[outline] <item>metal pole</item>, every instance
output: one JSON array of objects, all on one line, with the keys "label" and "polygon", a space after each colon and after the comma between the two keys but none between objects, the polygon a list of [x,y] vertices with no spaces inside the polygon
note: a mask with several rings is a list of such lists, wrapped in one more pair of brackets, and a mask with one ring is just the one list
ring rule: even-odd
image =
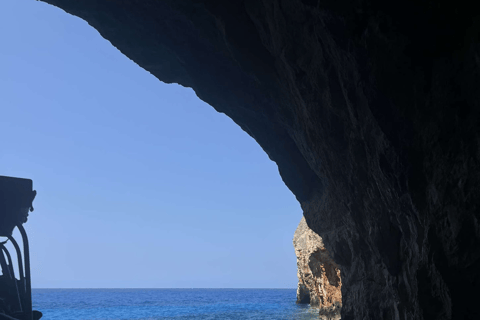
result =
[{"label": "metal pole", "polygon": [[19,268],[19,278],[23,288],[22,287],[22,292],[25,293],[26,291],[26,286],[24,273],[22,257],[22,254],[19,246],[15,239],[10,235],[8,237],[9,241],[10,240],[16,251]]},{"label": "metal pole", "polygon": [[11,256],[7,248],[2,244],[1,243],[0,248],[5,254],[7,256],[10,275],[14,283],[17,295],[18,301],[18,305],[20,313],[21,312],[23,311],[21,298],[20,293],[18,287],[17,280],[16,280],[12,261]]},{"label": "metal pole", "polygon": [[3,252],[0,252],[0,265],[2,270],[5,274],[3,275],[7,276],[7,272],[11,277],[10,270],[10,269],[6,262],[5,257],[3,254]]},{"label": "metal pole", "polygon": [[4,251],[4,252],[7,257],[7,259],[11,275],[14,277],[15,276],[14,273],[13,265],[12,261],[11,256],[8,250],[4,245],[5,244],[0,244],[0,249]]},{"label": "metal pole", "polygon": [[25,307],[26,318],[24,319],[33,320],[32,308],[32,304],[31,281],[30,268],[29,249],[29,245],[27,235],[25,230],[22,225],[23,224],[18,224],[17,226],[22,236],[24,251],[25,268],[26,290],[26,309]]}]

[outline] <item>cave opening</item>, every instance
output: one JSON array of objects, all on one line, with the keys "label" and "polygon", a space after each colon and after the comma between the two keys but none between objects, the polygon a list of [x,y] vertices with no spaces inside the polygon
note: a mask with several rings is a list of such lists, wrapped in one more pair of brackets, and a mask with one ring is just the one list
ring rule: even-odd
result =
[{"label": "cave opening", "polygon": [[[112,183],[119,186],[143,184],[153,186],[155,183],[162,180],[162,177],[152,175],[152,172],[159,172],[163,163],[149,164],[141,161],[141,157],[160,159],[150,152],[143,153],[139,146],[147,147],[148,150],[151,150],[149,147],[159,147],[161,144],[158,139],[156,144],[149,144],[145,139],[134,137],[132,123],[149,123],[141,128],[144,137],[159,135],[158,132],[155,132],[158,127],[167,126],[175,122],[169,120],[168,115],[145,112],[144,106],[147,105],[145,98],[138,101],[128,100],[127,96],[129,92],[126,87],[118,86],[110,89],[104,84],[113,80],[102,78],[103,84],[97,84],[97,91],[110,90],[111,94],[110,97],[117,96],[124,100],[123,103],[129,103],[135,107],[131,109],[131,112],[122,113],[122,110],[116,107],[121,103],[118,101],[95,101],[98,98],[91,91],[82,92],[85,89],[72,82],[57,85],[56,91],[70,92],[70,99],[81,99],[82,107],[73,108],[76,111],[72,113],[67,112],[64,105],[72,105],[72,100],[66,100],[62,102],[63,106],[55,105],[52,109],[44,109],[42,113],[35,113],[31,109],[17,110],[17,122],[24,118],[24,115],[30,113],[28,123],[30,124],[46,115],[52,119],[48,124],[50,130],[41,137],[36,137],[35,141],[55,139],[63,149],[60,153],[54,147],[48,145],[50,154],[54,154],[57,159],[69,164],[69,169],[79,169],[79,172],[82,176],[88,176],[94,166],[99,164],[104,172],[110,170],[117,173],[115,176],[103,176],[102,174],[95,177],[95,180],[85,181],[72,177],[72,178],[81,183],[83,189],[88,190],[81,199],[68,198],[68,193],[64,190],[57,193],[68,199],[71,203],[65,201],[60,209],[65,210],[71,206],[71,203],[82,203],[82,213],[85,217],[93,217],[97,220],[89,227],[93,234],[100,233],[99,220],[98,217],[100,212],[106,210],[107,204],[91,210],[84,204],[88,202],[87,196],[93,196],[98,204],[100,201],[98,195],[100,192],[95,192],[95,186],[102,190],[108,190]],[[179,126],[172,126],[170,130],[165,132],[162,135],[171,137],[179,134],[183,139],[176,146],[180,145],[190,138],[195,137],[197,142],[196,146],[198,149],[193,150],[199,151],[196,155],[195,152],[180,151],[180,149],[175,149],[176,152],[181,153],[184,159],[196,164],[195,169],[182,171],[186,167],[176,168],[178,171],[171,170],[177,174],[177,177],[188,177],[183,183],[176,181],[177,184],[190,185],[191,189],[182,192],[184,196],[182,199],[176,199],[176,204],[181,203],[187,212],[199,211],[199,200],[206,196],[195,198],[192,195],[199,190],[208,191],[216,196],[209,198],[209,204],[218,204],[222,198],[220,191],[217,191],[209,186],[206,186],[201,183],[194,185],[192,182],[192,177],[198,178],[199,181],[213,181],[216,177],[209,170],[208,177],[199,178],[194,175],[199,171],[197,169],[201,167],[200,159],[208,159],[204,154],[200,155],[200,149],[207,148],[198,141],[210,141],[212,145],[221,145],[223,141],[224,147],[221,152],[222,162],[228,163],[226,167],[238,169],[241,161],[239,161],[239,153],[244,155],[250,151],[243,152],[239,147],[241,143],[235,144],[233,148],[230,138],[223,134],[223,129],[219,130],[210,137],[202,137],[198,134],[202,129],[193,130],[194,133],[186,134],[193,122],[203,121],[204,126],[209,126],[204,120],[208,117],[196,111],[201,109],[210,109],[212,115],[214,112],[210,106],[198,106],[197,110],[183,110],[184,112],[179,118],[178,123],[187,120],[187,116],[193,116],[192,122],[182,128]],[[276,127],[272,130],[284,140],[282,142],[287,149],[292,148],[291,158],[275,155],[275,150],[266,150],[270,158],[275,158],[275,160],[283,168],[282,177],[284,181],[295,194],[299,202],[308,203],[314,195],[324,191],[319,191],[325,189],[323,182],[328,180],[322,180],[322,183],[318,177],[322,175],[315,171],[317,167],[322,167],[315,162],[316,159],[304,159],[302,152],[309,152],[301,149],[303,147],[308,148],[307,146],[296,140],[295,132],[286,134]],[[255,145],[258,153],[265,161],[274,167],[270,167],[270,176],[275,176],[278,184],[283,187],[281,196],[272,194],[270,199],[262,198],[257,199],[256,207],[247,209],[244,206],[242,212],[232,213],[233,216],[246,218],[250,220],[242,224],[238,224],[239,219],[231,224],[231,229],[222,236],[227,239],[236,228],[242,229],[242,232],[234,233],[242,238],[254,233],[248,222],[267,212],[273,213],[265,218],[273,220],[278,218],[278,212],[286,208],[275,199],[290,197],[290,204],[286,205],[300,213],[298,205],[280,180],[274,164],[269,162],[262,150],[245,133],[238,130],[249,141],[251,146]],[[109,144],[108,139],[102,141],[102,136],[96,133],[95,130],[88,130],[89,128],[102,126],[109,138],[120,137],[121,145],[112,153],[110,159],[102,163],[97,157],[76,158],[72,149],[65,147],[68,143],[66,138],[72,131],[55,131],[55,122],[61,122],[61,126],[76,131],[77,135],[75,140],[72,140],[74,147],[81,150],[84,157],[90,152],[91,154],[99,154],[101,152],[108,152],[105,145]],[[386,237],[389,242],[378,245],[380,252],[386,261],[387,270],[392,276],[397,276],[402,271],[398,253],[402,249],[398,247],[403,233],[396,227],[385,228],[385,231],[380,231],[389,234]],[[325,262],[325,258],[321,257],[323,250],[320,249],[312,251],[308,263],[312,275],[316,274],[319,279],[323,274],[326,282],[336,288],[342,288],[338,267],[331,259],[332,263]],[[125,208],[130,208],[130,213],[135,211],[133,208],[136,207],[130,198],[131,195],[126,188],[119,190],[120,193],[113,196],[114,190],[110,190],[112,202],[109,203],[110,206],[116,198],[121,198],[123,210],[118,210],[115,217],[115,225],[108,230],[114,233],[116,238],[126,242],[126,237],[120,233],[122,223],[127,224],[129,214]],[[335,257],[344,264],[349,266],[355,254],[351,252],[352,244],[346,240],[336,241],[335,245],[340,249],[335,252]],[[157,92],[156,99],[159,101],[165,98],[167,92],[177,91],[179,99],[184,99],[186,103],[203,103],[198,101],[193,91],[183,91],[185,89],[179,86],[170,85],[169,89],[162,93]],[[332,132],[332,139],[341,144],[345,132],[341,119],[337,115],[328,115],[328,121]],[[202,238],[205,230],[199,230],[198,224],[200,220],[195,220],[194,218],[184,219],[178,224],[182,231],[192,232],[199,231],[197,237],[190,242],[198,244],[199,239],[206,240]],[[43,79],[34,79],[31,73],[28,77],[32,77],[31,81],[44,90],[42,94],[36,94],[37,101],[47,102],[47,99],[42,100],[47,91],[43,84],[48,84],[47,78],[54,78],[58,76],[50,72],[52,70],[43,70]],[[228,214],[230,207],[207,207],[217,214],[211,219],[211,223],[215,225],[216,229],[221,229],[220,221]],[[62,76],[75,73],[80,74],[79,72],[67,67],[68,64],[72,65],[79,62],[71,60],[68,63],[64,57],[70,55],[74,57],[74,54],[66,50],[62,52],[64,56],[57,57],[57,62],[63,63]],[[386,177],[390,179],[397,179],[393,176],[397,168],[392,169],[383,154],[379,157],[380,169],[386,172]],[[140,94],[135,97],[144,96],[155,90],[140,83],[129,82],[128,86],[138,86]],[[252,195],[243,194],[237,189],[233,190],[233,195],[230,198],[242,199],[242,200],[235,203],[237,209],[244,203],[243,199],[252,198]],[[228,256],[232,251],[241,252],[239,243],[234,247],[226,245],[223,247],[225,256]],[[148,232],[143,232],[143,235],[162,233],[168,234],[171,230],[158,230],[158,228],[147,228]],[[128,78],[120,69],[110,69],[109,72],[112,74],[120,81],[122,77]],[[135,210],[140,212],[153,212],[157,210],[151,202],[149,205]],[[122,158],[129,160],[127,167],[136,169],[130,172],[123,169],[118,160]],[[79,53],[87,55],[85,57],[91,61],[94,61],[94,57],[82,50],[86,45],[74,47]],[[83,70],[85,79],[92,83],[95,81],[93,79],[97,75],[92,71],[87,75],[87,70]],[[97,140],[95,145],[88,145],[83,142],[81,135],[86,136]],[[158,196],[153,192],[142,194],[145,203]],[[226,151],[229,148],[235,149],[235,156],[229,160],[226,158]],[[248,126],[242,125],[242,129],[260,141],[263,137],[255,136]],[[229,187],[227,185],[241,185],[242,183],[218,183],[219,180],[215,180],[218,185],[222,185],[223,191]],[[120,128],[110,125],[127,117],[129,123],[124,122]],[[258,169],[252,175],[243,171],[241,173],[245,177],[259,176],[258,172],[263,172],[264,169]],[[37,35],[37,46],[42,41],[45,41],[45,48],[52,44],[51,39],[46,41]],[[208,262],[208,265],[200,266],[205,270],[219,262],[213,259]],[[335,83],[335,91],[338,94],[343,89],[338,81],[333,81]],[[250,179],[243,184],[250,186],[256,184],[260,188],[260,184]],[[82,217],[72,222],[80,225],[83,223],[89,224]],[[157,239],[146,236],[143,238],[144,242],[155,242]],[[208,162],[215,162],[215,170],[218,169],[219,158],[211,159]],[[149,256],[147,251],[137,252],[137,257]],[[7,165],[15,156],[10,154],[5,157]],[[172,191],[173,184],[162,190],[166,194]],[[245,252],[236,257],[237,262],[247,256]],[[115,60],[115,56],[105,51],[105,57]],[[208,220],[206,213],[198,213],[202,220]],[[207,246],[208,243],[215,243],[216,239],[211,239],[200,245]],[[227,118],[225,127],[235,125]],[[250,265],[250,269],[252,273],[259,265]],[[328,299],[323,300],[334,306],[337,300],[327,301]],[[135,183],[127,182],[126,178],[137,179]],[[274,247],[275,241],[273,239],[266,246]],[[277,203],[280,206],[275,210],[270,204]],[[254,163],[259,160],[248,160],[242,159],[244,162]],[[266,265],[273,262],[264,262],[255,261],[261,265]],[[119,149],[123,148],[130,151],[126,153],[119,152]],[[63,34],[64,40],[71,35],[77,33]],[[329,287],[315,284],[321,290]],[[173,212],[172,207],[165,209],[164,212]],[[84,160],[84,164],[90,165],[86,167],[78,166]],[[310,302],[322,299],[310,297]],[[336,79],[333,71],[328,77]],[[335,144],[332,148],[338,148],[335,151],[339,151],[341,148]],[[256,226],[260,235],[263,228]],[[86,43],[91,36],[87,36],[83,39]],[[224,274],[225,278],[232,279],[229,274]],[[56,113],[66,116],[56,118]],[[313,137],[316,133],[314,128],[311,128]],[[225,266],[218,267],[218,270],[225,270]],[[11,78],[20,84],[22,80]],[[280,121],[288,122],[288,118],[280,119]],[[13,166],[8,169],[14,172],[16,169]],[[269,223],[264,225],[264,229],[272,225]],[[71,260],[76,259],[73,256],[66,255]],[[26,65],[33,70],[36,68],[32,65]],[[34,50],[33,45],[25,51]],[[250,280],[245,278],[241,280],[245,283]],[[96,64],[100,70],[104,65]],[[156,79],[153,79],[156,85],[160,85]],[[222,142],[213,139],[221,137]],[[280,277],[271,274],[272,279]],[[384,311],[391,316],[391,310]],[[262,194],[257,188],[256,195]],[[31,148],[32,152],[38,154],[34,148]],[[138,178],[143,172],[143,176],[148,178]],[[287,247],[285,238],[282,243]],[[34,91],[29,91],[30,95],[35,94]],[[15,96],[9,102],[19,98]],[[63,176],[70,176],[64,171]],[[288,226],[290,227],[296,223],[289,223]],[[35,43],[35,40],[29,40],[28,42]],[[35,86],[30,83],[29,89]],[[312,3],[306,2],[307,5],[312,6]],[[61,166],[56,166],[56,169],[61,169]],[[249,248],[254,248],[256,246],[253,244]],[[30,58],[22,57],[25,61]],[[149,260],[148,263],[153,263],[155,261]],[[341,99],[341,97],[334,97],[334,99]],[[132,154],[139,157],[130,157]],[[289,238],[291,233],[286,232]],[[66,253],[69,250],[62,248]],[[106,268],[105,271],[113,269],[111,268]],[[88,105],[91,109],[83,107]],[[128,226],[133,229],[135,227],[131,225]],[[317,269],[320,264],[322,269]],[[188,283],[184,278],[183,283]],[[190,270],[185,269],[187,274]],[[260,202],[264,207],[258,205]],[[193,223],[189,226],[187,222]],[[157,190],[153,188],[150,188],[153,191]],[[154,203],[162,202],[157,200]],[[360,219],[358,216],[353,219]],[[152,109],[157,107],[152,105]],[[59,179],[56,182],[59,183],[61,180]],[[244,214],[244,212],[249,212],[249,214]],[[278,226],[278,230],[283,228]],[[68,262],[63,262],[65,266]],[[339,299],[341,300],[341,290]],[[25,174],[16,174],[16,175],[25,175]],[[63,187],[68,188],[65,184]],[[111,249],[110,252],[116,251]],[[334,217],[331,221],[335,221]],[[380,235],[381,239],[384,235]],[[70,162],[71,159],[76,159]],[[62,236],[65,236],[65,231]],[[80,247],[79,243],[76,246]],[[26,75],[23,76],[26,79]],[[287,216],[287,213],[283,212]]]},{"label": "cave opening", "polygon": [[281,177],[300,203],[308,226],[322,236],[326,248],[342,271],[342,319],[479,319],[480,315],[474,303],[480,278],[478,270],[480,241],[478,219],[480,175],[479,128],[479,56],[478,35],[480,28],[479,17],[468,3],[402,1],[385,4],[380,1],[242,1],[161,0],[157,1],[81,1],[43,0],[85,20],[124,54],[162,81],[192,87],[201,99],[227,115],[255,140],[278,166]]},{"label": "cave opening", "polygon": [[[53,7],[39,2],[3,2],[2,15],[13,17],[1,19],[5,49],[2,53],[2,105],[10,107],[2,110],[2,135],[16,137],[4,142],[0,162],[3,174],[33,178],[40,195],[36,205],[43,214],[36,215],[28,225],[32,239],[32,265],[42,267],[33,269],[33,287],[40,288],[85,287],[259,287],[295,288],[297,280],[291,237],[302,213],[298,203],[279,177],[278,170],[256,143],[229,119],[201,101],[190,88],[162,83],[126,58],[83,21],[68,15]],[[129,250],[131,259],[123,260],[123,249]],[[196,261],[194,269],[189,265],[192,259]],[[159,268],[163,271],[151,278]]]}]

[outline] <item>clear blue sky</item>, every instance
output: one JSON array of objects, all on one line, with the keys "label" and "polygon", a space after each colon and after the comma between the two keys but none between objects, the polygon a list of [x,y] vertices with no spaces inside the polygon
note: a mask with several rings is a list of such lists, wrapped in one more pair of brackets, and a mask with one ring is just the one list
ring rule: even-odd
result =
[{"label": "clear blue sky", "polygon": [[301,218],[301,207],[279,177],[277,165],[270,160],[256,142],[227,117],[198,99],[192,90],[181,86],[164,84],[123,55],[84,21],[46,4],[32,0],[1,0],[0,8],[0,175],[32,178],[38,194],[26,228],[31,241],[33,287],[42,288],[148,287],[167,288],[210,288],[235,287],[296,288],[296,262],[292,241],[294,231]]}]

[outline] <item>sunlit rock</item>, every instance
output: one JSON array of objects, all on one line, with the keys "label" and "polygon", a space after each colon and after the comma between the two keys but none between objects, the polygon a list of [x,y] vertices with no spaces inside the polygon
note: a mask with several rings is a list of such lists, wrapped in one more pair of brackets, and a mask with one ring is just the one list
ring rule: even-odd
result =
[{"label": "sunlit rock", "polygon": [[293,242],[297,259],[297,272],[298,278],[297,299],[297,303],[310,303],[311,307],[320,308],[322,313],[327,315],[339,315],[341,304],[341,276],[340,269],[330,257],[323,243],[322,238],[308,227],[303,217],[295,232]]}]

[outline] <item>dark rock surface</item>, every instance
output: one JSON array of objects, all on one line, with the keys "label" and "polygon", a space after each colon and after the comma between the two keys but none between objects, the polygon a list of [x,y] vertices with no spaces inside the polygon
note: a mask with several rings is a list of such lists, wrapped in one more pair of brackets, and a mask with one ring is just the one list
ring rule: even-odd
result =
[{"label": "dark rock surface", "polygon": [[278,166],[282,178],[301,203],[308,225],[323,238],[326,247],[340,267],[342,275],[343,319],[479,319],[480,221],[480,156],[479,89],[480,53],[479,40],[480,20],[473,1],[446,1],[244,0],[215,1],[199,0],[43,0],[84,19],[122,52],[162,81],[175,82],[194,88],[200,98],[230,117],[257,141]]}]

